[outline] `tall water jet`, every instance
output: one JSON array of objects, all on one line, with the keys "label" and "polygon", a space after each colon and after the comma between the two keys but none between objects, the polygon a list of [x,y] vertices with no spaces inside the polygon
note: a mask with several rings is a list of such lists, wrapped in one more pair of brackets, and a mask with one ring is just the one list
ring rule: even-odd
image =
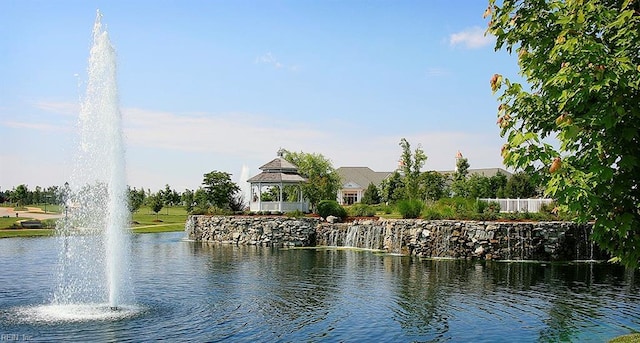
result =
[{"label": "tall water jet", "polygon": [[241,171],[238,181],[238,185],[241,191],[242,196],[244,201],[244,205],[248,207],[250,204],[251,199],[250,184],[247,182],[250,176],[250,171],[249,166],[243,165]]},{"label": "tall water jet", "polygon": [[93,40],[88,63],[88,76],[86,94],[82,100],[78,123],[79,139],[77,156],[69,185],[65,192],[65,219],[60,221],[57,228],[62,245],[60,256],[58,286],[54,294],[53,304],[106,304],[113,310],[132,300],[128,274],[130,241],[127,227],[129,222],[123,136],[116,75],[116,53],[101,22],[102,15],[98,11],[93,30]]}]

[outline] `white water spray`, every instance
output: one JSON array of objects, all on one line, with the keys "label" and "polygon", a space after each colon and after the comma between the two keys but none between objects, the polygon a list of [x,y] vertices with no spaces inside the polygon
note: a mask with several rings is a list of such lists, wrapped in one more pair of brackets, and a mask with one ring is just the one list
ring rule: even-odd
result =
[{"label": "white water spray", "polygon": [[245,206],[249,206],[251,199],[250,184],[246,181],[249,179],[250,175],[250,170],[248,166],[244,165],[243,164],[241,171],[238,182],[238,185],[242,193],[245,205]]},{"label": "white water spray", "polygon": [[93,42],[90,52],[86,95],[82,102],[78,125],[79,133],[79,149],[65,202],[65,219],[58,224],[58,233],[62,242],[58,286],[54,294],[54,304],[105,304],[113,310],[132,300],[128,279],[130,239],[128,230],[129,214],[127,203],[124,150],[116,75],[116,53],[101,22],[102,15],[98,12],[93,31]]}]

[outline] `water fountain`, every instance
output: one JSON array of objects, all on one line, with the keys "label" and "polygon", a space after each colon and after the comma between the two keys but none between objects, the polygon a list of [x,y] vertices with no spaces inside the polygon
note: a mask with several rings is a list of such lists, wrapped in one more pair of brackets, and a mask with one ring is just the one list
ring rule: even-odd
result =
[{"label": "water fountain", "polygon": [[249,179],[250,175],[250,170],[248,166],[244,165],[243,164],[239,177],[238,182],[244,202],[245,206],[249,206],[250,205],[251,195],[250,184],[246,181]]},{"label": "water fountain", "polygon": [[93,30],[93,44],[90,51],[86,95],[82,101],[78,124],[79,136],[78,153],[65,199],[65,216],[56,227],[61,247],[59,257],[58,280],[51,305],[40,308],[42,315],[74,320],[112,317],[114,312],[120,312],[120,316],[130,313],[133,298],[128,275],[130,246],[128,229],[129,219],[125,173],[124,147],[116,79],[116,53],[101,22],[101,15],[98,11]]}]

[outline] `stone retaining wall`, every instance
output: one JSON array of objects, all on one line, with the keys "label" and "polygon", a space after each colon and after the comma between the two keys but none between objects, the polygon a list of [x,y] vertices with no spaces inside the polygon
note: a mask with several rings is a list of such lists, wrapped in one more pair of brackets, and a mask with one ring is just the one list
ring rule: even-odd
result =
[{"label": "stone retaining wall", "polygon": [[185,228],[189,239],[197,241],[215,242],[229,244],[270,246],[281,247],[291,247],[316,246],[315,235],[316,227],[320,220],[316,218],[259,217],[245,216],[216,216],[196,215],[188,217]]},{"label": "stone retaining wall", "polygon": [[185,229],[190,240],[280,247],[291,246],[346,246],[384,250],[388,252],[425,257],[469,258],[509,260],[584,260],[608,258],[590,240],[591,224],[582,225],[566,222],[499,222],[404,219],[359,220],[349,223],[326,223],[314,218],[207,216],[189,216]]}]

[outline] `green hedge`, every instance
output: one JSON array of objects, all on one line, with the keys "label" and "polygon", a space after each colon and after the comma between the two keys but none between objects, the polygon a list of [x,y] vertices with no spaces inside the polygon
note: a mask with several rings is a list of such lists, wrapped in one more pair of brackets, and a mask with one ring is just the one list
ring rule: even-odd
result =
[{"label": "green hedge", "polygon": [[347,212],[337,201],[333,200],[322,200],[317,206],[317,211],[319,215],[323,218],[327,218],[329,216],[334,216],[343,219],[347,218]]}]

